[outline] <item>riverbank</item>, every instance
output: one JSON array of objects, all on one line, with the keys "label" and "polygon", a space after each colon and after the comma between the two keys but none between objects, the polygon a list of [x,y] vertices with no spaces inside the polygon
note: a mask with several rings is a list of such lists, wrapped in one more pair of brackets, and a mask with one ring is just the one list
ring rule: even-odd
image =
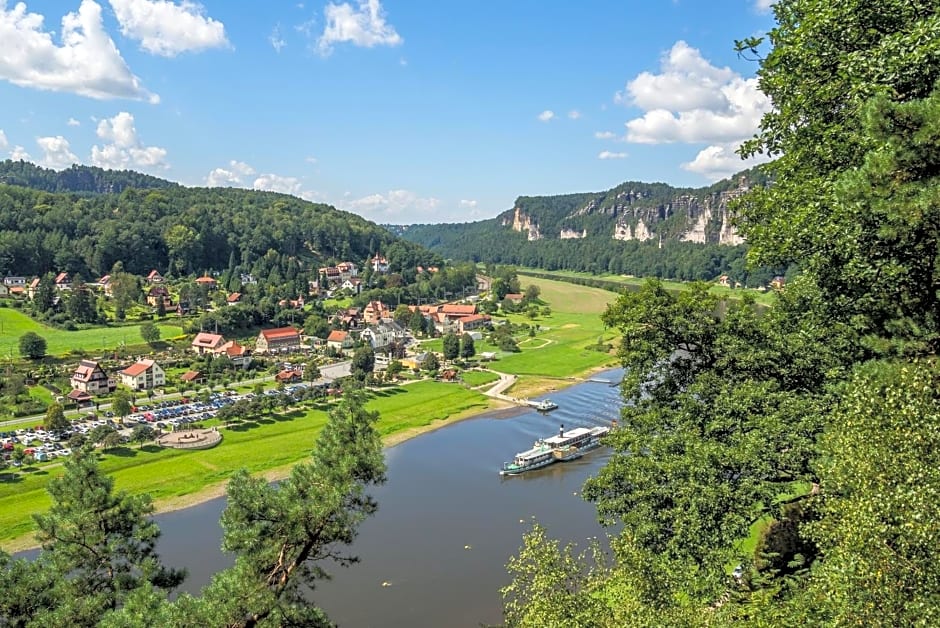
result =
[{"label": "riverbank", "polygon": [[[384,447],[390,448],[417,437],[466,420],[502,411],[509,417],[525,410],[513,404],[497,399],[487,397],[485,405],[467,408],[440,418],[436,418],[423,425],[410,425],[384,435],[382,439]],[[185,509],[224,496],[228,482],[228,477],[183,494],[154,498],[155,515]],[[581,383],[595,374],[610,368],[606,366],[593,368],[568,378],[548,378],[524,377],[514,385],[514,390],[524,390],[527,396],[536,396]],[[34,549],[38,546],[32,530],[24,534],[0,541],[0,548],[10,553]],[[255,475],[273,482],[287,477],[295,465],[304,459],[300,459],[259,471]],[[207,452],[185,452],[187,456],[197,457]]]}]

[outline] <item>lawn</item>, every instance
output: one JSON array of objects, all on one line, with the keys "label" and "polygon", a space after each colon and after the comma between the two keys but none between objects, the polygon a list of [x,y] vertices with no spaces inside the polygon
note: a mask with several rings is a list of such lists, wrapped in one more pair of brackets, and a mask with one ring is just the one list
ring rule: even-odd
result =
[{"label": "lawn", "polygon": [[[60,330],[38,323],[20,311],[7,308],[0,308],[0,356],[18,356],[18,339],[24,333],[32,331],[43,337],[47,342],[47,354],[52,355],[63,355],[73,350],[92,352],[114,349],[124,344],[134,345],[143,343],[140,333],[140,325],[131,325],[112,327],[102,327],[73,331]],[[182,329],[175,325],[158,323],[162,340],[182,335]]]},{"label": "lawn", "polygon": [[[157,501],[193,494],[205,488],[226,481],[239,467],[257,473],[295,463],[310,455],[317,435],[327,420],[326,411],[318,409],[303,409],[283,415],[266,416],[246,425],[225,429],[223,442],[217,448],[201,451],[187,451],[164,449],[155,446],[119,448],[103,456],[101,468],[115,479],[115,487],[138,493],[148,493]],[[422,427],[440,419],[487,407],[489,402],[484,396],[458,385],[433,382],[421,382],[383,390],[373,393],[366,407],[380,412],[379,432],[384,435]],[[33,471],[4,475],[8,479],[0,482],[0,543],[7,543],[34,530],[30,513],[44,511],[50,505],[44,484],[62,471],[60,464],[51,464]]]},{"label": "lawn", "polygon": [[499,376],[494,373],[486,371],[464,371],[460,373],[461,380],[469,386],[474,387],[480,386],[498,380]]}]

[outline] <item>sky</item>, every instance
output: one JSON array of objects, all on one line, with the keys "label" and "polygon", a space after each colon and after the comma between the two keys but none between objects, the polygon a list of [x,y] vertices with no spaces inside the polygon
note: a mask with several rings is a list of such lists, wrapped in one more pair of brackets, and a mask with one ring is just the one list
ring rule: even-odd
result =
[{"label": "sky", "polygon": [[753,134],[770,103],[757,88],[757,64],[734,53],[733,40],[764,33],[774,26],[770,0],[475,0],[471,2],[412,0],[291,1],[223,0],[0,0],[0,158],[24,159],[58,171],[74,163],[140,171],[191,186],[234,186],[283,192],[350,211],[379,223],[403,224],[478,221],[511,208],[517,196],[602,191],[631,180],[701,187],[757,163],[741,161],[733,150]]}]

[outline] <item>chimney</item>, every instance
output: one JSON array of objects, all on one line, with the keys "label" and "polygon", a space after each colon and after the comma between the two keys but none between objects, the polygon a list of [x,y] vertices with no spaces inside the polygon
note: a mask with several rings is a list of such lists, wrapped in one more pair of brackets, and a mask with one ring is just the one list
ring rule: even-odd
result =
[{"label": "chimney", "polygon": [[559,430],[559,436],[562,437],[564,436],[564,426],[565,425],[561,424]]}]

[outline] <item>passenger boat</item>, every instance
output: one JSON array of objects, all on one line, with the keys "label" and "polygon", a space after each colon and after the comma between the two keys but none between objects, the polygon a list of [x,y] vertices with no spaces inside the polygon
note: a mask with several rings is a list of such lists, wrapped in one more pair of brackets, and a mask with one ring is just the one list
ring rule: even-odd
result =
[{"label": "passenger boat", "polygon": [[603,426],[587,428],[582,427],[573,429],[566,432],[562,424],[558,435],[537,440],[531,449],[518,453],[511,462],[504,463],[503,467],[500,471],[500,475],[514,475],[546,466],[556,461],[569,461],[582,457],[585,452],[600,446],[602,437],[611,431],[609,427]]},{"label": "passenger boat", "polygon": [[555,461],[553,449],[539,439],[531,449],[518,453],[511,462],[504,463],[503,467],[500,471],[500,475],[515,475],[549,465]]}]

